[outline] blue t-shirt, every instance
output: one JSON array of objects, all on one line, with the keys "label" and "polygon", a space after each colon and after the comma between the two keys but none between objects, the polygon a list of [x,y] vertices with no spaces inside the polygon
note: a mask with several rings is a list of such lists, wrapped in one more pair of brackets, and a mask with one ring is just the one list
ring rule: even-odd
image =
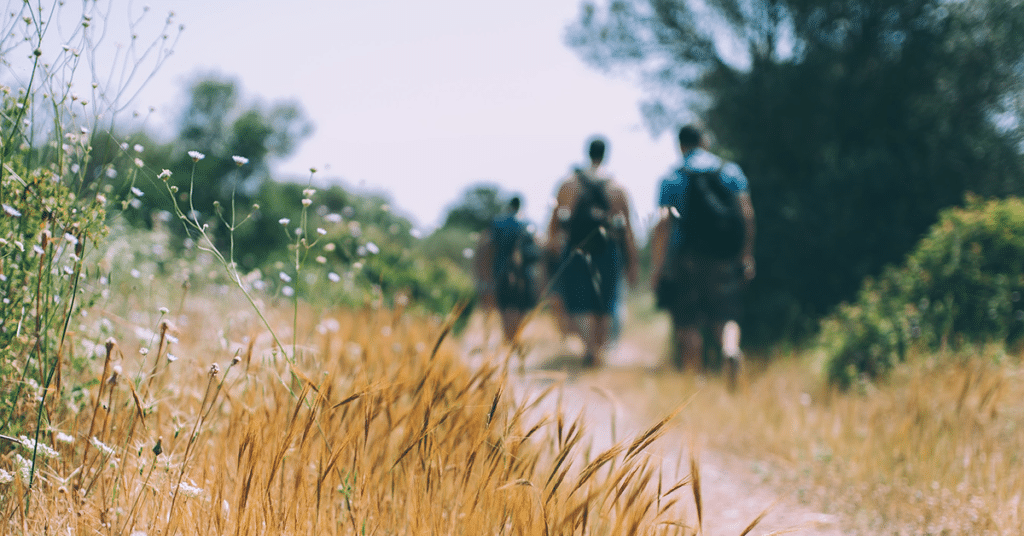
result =
[{"label": "blue t-shirt", "polygon": [[[736,193],[749,192],[748,180],[738,165],[731,162],[724,163],[721,158],[701,148],[696,148],[685,154],[683,160],[683,165],[661,181],[659,192],[658,207],[673,207],[678,211],[681,220],[685,213],[688,182],[687,172],[701,173],[715,170],[721,167],[720,177],[724,185]],[[674,225],[671,239],[673,247],[681,245],[684,238],[681,226]]]}]

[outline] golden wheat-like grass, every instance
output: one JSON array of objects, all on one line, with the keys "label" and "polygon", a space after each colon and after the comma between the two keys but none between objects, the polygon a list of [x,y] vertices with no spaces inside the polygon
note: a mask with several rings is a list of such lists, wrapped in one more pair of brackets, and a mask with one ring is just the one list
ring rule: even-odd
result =
[{"label": "golden wheat-like grass", "polygon": [[513,400],[506,361],[497,357],[472,368],[444,338],[444,323],[371,306],[360,310],[301,314],[297,333],[289,333],[290,312],[269,310],[267,316],[282,328],[277,337],[300,342],[293,357],[289,348],[277,348],[252,316],[204,302],[187,309],[151,334],[148,355],[140,355],[138,344],[111,340],[95,382],[77,378],[91,402],[74,411],[63,405],[51,406],[52,427],[73,437],[73,444],[58,443],[60,457],[37,461],[37,475],[30,493],[20,479],[8,486],[2,510],[6,532],[30,534],[60,533],[124,534],[693,534],[677,506],[688,480],[662,492],[659,469],[640,454],[660,433],[669,419],[662,420],[638,438],[627,439],[589,458],[584,420],[567,421],[561,413],[536,418],[537,397],[552,396],[550,390],[523,400]]}]

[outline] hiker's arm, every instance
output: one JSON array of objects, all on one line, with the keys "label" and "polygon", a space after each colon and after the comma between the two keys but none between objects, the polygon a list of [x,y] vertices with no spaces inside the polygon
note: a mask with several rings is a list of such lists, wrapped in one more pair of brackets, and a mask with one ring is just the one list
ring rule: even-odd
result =
[{"label": "hiker's arm", "polygon": [[639,267],[638,258],[638,253],[634,234],[632,229],[628,198],[625,192],[621,188],[615,187],[615,198],[619,214],[623,216],[624,245],[626,260],[626,276],[630,287],[635,288],[637,284]]},{"label": "hiker's arm", "polygon": [[671,225],[671,215],[667,206],[661,206],[658,211],[659,218],[652,231],[651,238],[651,281],[652,289],[656,291],[664,268],[665,258],[668,246],[669,232]]},{"label": "hiker's arm", "polygon": [[745,192],[739,194],[738,199],[743,215],[745,226],[744,242],[741,260],[744,271],[744,276],[748,281],[753,279],[756,273],[756,267],[754,257],[754,245],[756,232],[755,217],[754,211],[749,193]]},{"label": "hiker's arm", "polygon": [[569,182],[564,182],[561,186],[556,196],[555,203],[548,226],[545,247],[549,254],[557,256],[560,255],[565,246],[566,238],[562,220],[559,215],[561,211],[571,210],[569,201],[570,193]]}]

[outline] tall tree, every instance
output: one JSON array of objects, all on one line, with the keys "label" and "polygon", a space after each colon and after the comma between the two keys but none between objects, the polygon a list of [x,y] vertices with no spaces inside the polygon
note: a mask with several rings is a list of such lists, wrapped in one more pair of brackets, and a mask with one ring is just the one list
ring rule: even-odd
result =
[{"label": "tall tree", "polygon": [[751,325],[763,335],[778,336],[801,320],[805,325],[840,301],[851,297],[864,277],[877,273],[883,265],[898,261],[934,220],[939,208],[960,202],[965,190],[987,195],[1021,194],[1022,107],[1019,98],[1024,82],[1024,7],[1007,0],[836,0],[828,2],[805,0],[615,0],[605,5],[585,1],[578,20],[568,30],[568,41],[588,63],[607,70],[638,73],[653,91],[643,108],[655,130],[701,117],[716,137],[718,149],[737,160],[750,176],[759,226],[758,252],[759,274],[750,294]]}]

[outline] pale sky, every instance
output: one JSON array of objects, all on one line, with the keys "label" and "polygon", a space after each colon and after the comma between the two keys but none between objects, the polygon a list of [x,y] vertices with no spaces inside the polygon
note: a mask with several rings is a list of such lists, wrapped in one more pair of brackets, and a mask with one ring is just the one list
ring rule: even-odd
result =
[{"label": "pale sky", "polygon": [[[556,184],[572,165],[583,161],[586,138],[598,132],[610,140],[607,167],[629,191],[640,228],[654,212],[656,182],[679,158],[670,132],[653,140],[637,107],[642,95],[637,82],[612,77],[586,66],[564,43],[565,27],[578,14],[579,0],[519,0],[513,3],[472,0],[317,1],[303,0],[147,0],[131,4],[137,14],[145,4],[158,21],[170,10],[185,28],[175,51],[135,103],[141,109],[152,105],[158,110],[150,125],[173,121],[184,103],[185,83],[201,73],[213,72],[238,79],[245,99],[258,99],[266,104],[285,99],[297,99],[316,128],[294,156],[276,166],[279,178],[307,179],[309,167],[317,167],[316,183],[334,180],[388,192],[396,208],[427,230],[441,222],[447,206],[470,184],[486,180],[523,193],[527,217],[538,223],[546,220]],[[128,0],[113,0],[113,11],[124,10]]]}]

